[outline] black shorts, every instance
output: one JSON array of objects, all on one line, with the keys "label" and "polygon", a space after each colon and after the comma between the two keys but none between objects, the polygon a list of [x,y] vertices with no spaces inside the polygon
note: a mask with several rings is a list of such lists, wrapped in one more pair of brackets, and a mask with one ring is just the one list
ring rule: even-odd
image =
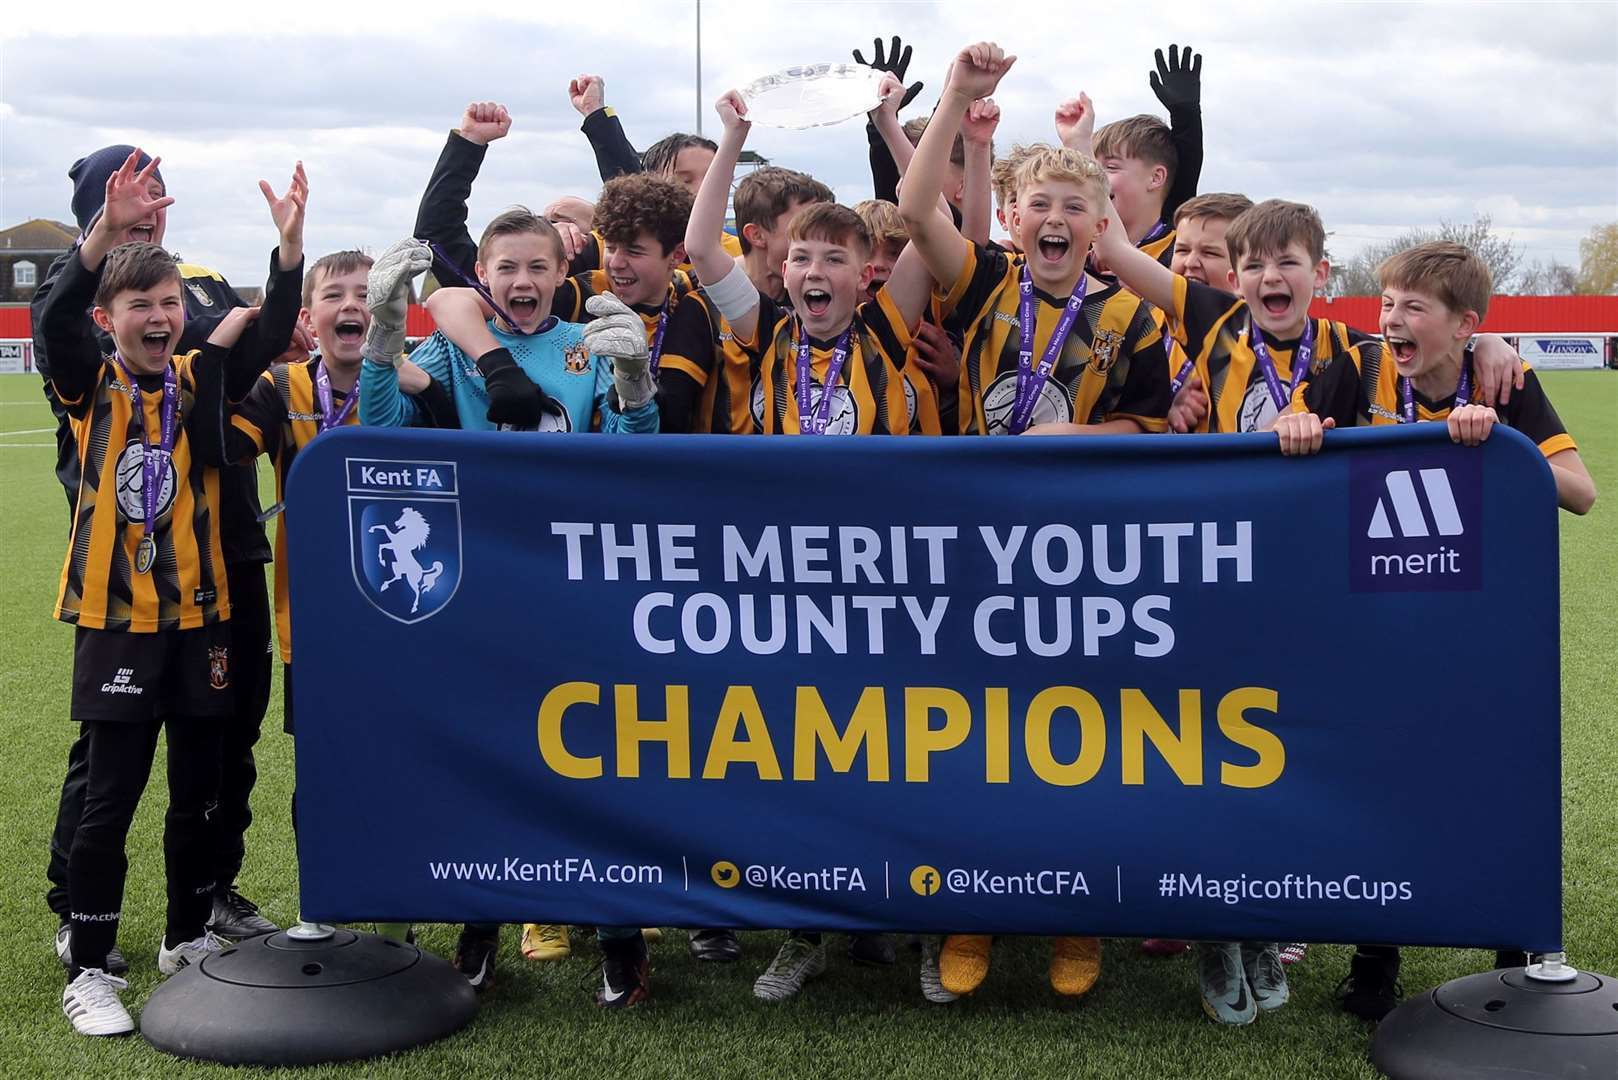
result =
[{"label": "black shorts", "polygon": [[152,722],[171,715],[189,717],[228,716],[234,711],[234,695],[232,691],[228,622],[190,629],[151,633],[140,633],[76,628],[75,635],[71,718],[76,721]]}]

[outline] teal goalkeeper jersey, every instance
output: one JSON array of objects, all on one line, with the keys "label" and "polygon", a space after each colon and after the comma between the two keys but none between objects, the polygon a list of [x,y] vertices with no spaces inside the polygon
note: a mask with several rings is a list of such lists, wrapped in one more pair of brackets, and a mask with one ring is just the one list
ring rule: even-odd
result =
[{"label": "teal goalkeeper jersey", "polygon": [[[584,325],[549,320],[535,335],[508,334],[491,321],[489,327],[499,344],[506,348],[527,376],[551,398],[551,410],[538,425],[539,431],[590,431],[598,414],[601,431],[611,433],[656,433],[659,429],[659,414],[655,402],[622,414],[607,400],[612,378],[609,359],[591,354],[583,343]],[[473,359],[436,331],[408,357],[448,391],[454,401],[461,427],[466,430],[495,430],[487,418],[488,401],[482,376]],[[394,366],[366,359],[360,372],[360,423],[369,426],[411,426],[425,421],[416,404],[400,390]]]}]

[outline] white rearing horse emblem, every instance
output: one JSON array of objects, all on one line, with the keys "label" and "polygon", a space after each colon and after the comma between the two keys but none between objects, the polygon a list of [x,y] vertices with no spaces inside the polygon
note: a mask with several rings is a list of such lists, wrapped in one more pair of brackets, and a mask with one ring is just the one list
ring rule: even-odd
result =
[{"label": "white rearing horse emblem", "polygon": [[420,512],[411,507],[405,507],[394,525],[396,532],[384,524],[372,525],[370,532],[382,531],[388,539],[378,547],[377,556],[381,567],[388,569],[387,554],[391,554],[393,576],[381,585],[380,591],[384,592],[391,584],[402,580],[413,590],[412,614],[417,612],[421,595],[432,590],[443,570],[443,562],[435,561],[430,568],[424,568],[414,556],[428,541],[431,530],[430,525]]}]

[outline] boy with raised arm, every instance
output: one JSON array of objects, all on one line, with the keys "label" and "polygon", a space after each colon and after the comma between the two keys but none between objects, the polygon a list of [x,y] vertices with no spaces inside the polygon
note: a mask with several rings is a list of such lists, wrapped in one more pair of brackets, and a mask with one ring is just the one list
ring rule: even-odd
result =
[{"label": "boy with raised arm", "polygon": [[[931,213],[945,175],[950,136],[974,102],[991,95],[1015,60],[990,42],[963,48],[954,60],[944,94],[912,161],[898,204],[915,248],[939,284],[947,319],[965,329],[960,409],[961,431],[972,434],[1020,434],[1040,424],[1065,432],[1124,433],[1163,429],[1169,398],[1161,338],[1148,307],[1138,297],[1094,279],[1085,270],[1086,257],[1097,236],[1106,230],[1107,181],[1098,165],[1073,150],[1033,147],[1017,172],[1013,230],[1023,254],[998,251],[970,243]],[[1066,996],[1087,993],[1100,975],[1100,941],[1089,937],[1056,937],[1049,973],[1052,987]],[[951,935],[945,942],[939,968],[944,988],[956,994],[973,992],[988,972],[992,939],[986,935]]]},{"label": "boy with raised arm", "polygon": [[[673,319],[659,377],[659,401],[665,431],[746,434],[754,430],[751,406],[752,366],[749,354],[701,290],[684,297]],[[782,275],[789,246],[788,225],[797,212],[810,204],[836,201],[830,189],[807,174],[771,165],[752,171],[736,185],[732,203],[742,253],[738,262],[761,294],[783,304],[788,302]]]},{"label": "boy with raised arm", "polygon": [[[870,237],[858,214],[829,201],[813,204],[791,218],[783,279],[791,309],[764,295],[742,267],[727,254],[720,240],[731,183],[749,129],[744,98],[730,90],[715,105],[725,129],[715,158],[698,194],[686,236],[686,249],[710,303],[751,357],[756,379],[752,396],[754,431],[764,434],[846,435],[907,433],[902,371],[912,332],[926,304],[930,288],[925,269],[913,255],[903,256],[878,298],[861,303],[870,274]],[[772,1002],[790,997],[826,968],[826,946],[817,932],[793,932],[754,984],[755,996]]]},{"label": "boy with raised arm", "polygon": [[965,329],[959,414],[963,434],[1019,434],[1035,426],[1059,422],[1075,433],[1126,433],[1163,430],[1169,401],[1162,340],[1148,305],[1116,285],[1103,283],[1085,272],[1085,255],[1107,228],[1107,181],[1097,164],[1073,151],[1048,147],[1031,147],[1019,170],[1012,225],[1023,255],[972,245],[930,212],[944,174],[950,133],[977,97],[992,91],[1011,64],[996,46],[981,43],[960,52],[940,105],[919,146],[899,203],[912,242],[939,284],[947,323]]},{"label": "boy with raised arm", "polygon": [[[610,292],[640,314],[656,373],[662,342],[677,302],[693,288],[684,270],[681,243],[692,197],[678,183],[649,173],[613,178],[604,188],[593,210],[594,233],[582,234],[567,224],[556,229],[564,259],[565,279],[551,291],[550,312],[569,322],[586,322],[593,318],[587,300]],[[464,350],[487,345],[486,339],[462,340],[455,336],[468,327],[473,332],[495,313],[470,289],[457,287],[470,282],[468,269],[479,254],[466,229],[467,201],[486,146],[508,134],[512,120],[504,106],[489,102],[469,104],[458,131],[451,133],[421,202],[415,235],[434,246],[434,271],[444,286],[429,299],[428,308],[452,342]]]},{"label": "boy with raised arm", "polygon": [[710,300],[753,356],[757,379],[753,393],[755,429],[764,434],[904,434],[906,413],[900,373],[912,330],[926,305],[930,285],[920,260],[907,252],[875,301],[860,303],[869,275],[870,238],[857,213],[833,203],[818,203],[799,212],[790,222],[788,251],[783,277],[791,309],[765,296],[719,243],[730,182],[749,127],[744,100],[733,91],[721,98],[716,107],[726,128],[719,151],[698,195],[686,237],[687,252]]},{"label": "boy with raised arm", "polygon": [[1196,194],[1203,154],[1200,106],[1202,56],[1171,44],[1167,62],[1161,49],[1154,51],[1155,69],[1148,77],[1153,92],[1169,113],[1170,123],[1146,113],[1110,123],[1095,134],[1094,157],[1107,172],[1114,205],[1130,242],[1165,265],[1169,265],[1174,243],[1173,217],[1181,204]]},{"label": "boy with raised arm", "polygon": [[[941,326],[933,304],[918,325],[907,353],[903,375],[911,433],[934,436],[958,433],[955,390],[959,379],[960,349]],[[873,275],[866,292],[867,299],[875,300],[908,245],[908,236],[896,205],[880,199],[865,200],[854,207],[872,236],[872,252],[869,263]]]},{"label": "boy with raised arm", "polygon": [[[106,970],[119,924],[127,869],[126,837],[150,773],[159,735],[166,728],[170,803],[164,824],[169,914],[156,962],[167,976],[227,946],[207,928],[215,882],[210,814],[219,792],[221,734],[233,707],[229,638],[230,598],[219,527],[219,471],[194,454],[193,436],[221,425],[225,388],[248,385],[291,338],[302,270],[302,192],[271,202],[281,237],[262,309],[238,308],[217,323],[202,347],[178,354],[185,318],[181,272],[171,256],[155,243],[117,243],[124,231],[173,202],[149,193],[157,159],[140,169],[136,151],[106,181],[102,215],[65,265],[42,315],[42,331],[50,344],[52,389],[71,420],[82,475],[56,606],[56,618],[75,626],[71,708],[88,746],[83,809],[72,838],[67,866],[70,921],[68,983],[61,998],[64,1012],[80,1035],[117,1035],[134,1030],[118,995],[128,984]],[[94,325],[112,338],[112,356],[106,356],[83,314],[93,303]]]},{"label": "boy with raised arm", "polygon": [[[270,695],[270,620],[262,567],[272,556],[261,522],[257,477],[250,466],[220,471],[221,539],[233,603],[229,631],[237,662],[232,678],[235,707],[222,739],[220,792],[216,812],[216,893],[209,928],[234,941],[278,929],[236,886],[245,858],[245,837],[252,820],[251,795],[258,777],[253,755]],[[70,966],[67,854],[82,811],[87,745],[81,737],[71,745],[50,846],[47,902],[58,918],[56,952],[64,966]],[[50,350],[41,330],[44,307],[66,265],[78,255],[76,247],[54,261],[31,299],[34,334],[34,362],[57,420],[57,476],[73,509],[80,485],[78,450],[70,418],[50,388]],[[234,308],[247,306],[222,274],[201,265],[179,263],[187,319],[174,352],[183,354],[204,344],[218,323]],[[72,209],[83,239],[91,233],[102,210],[108,177],[121,167],[134,148],[123,145],[103,147],[74,162],[67,173],[73,184]],[[163,208],[132,224],[117,239],[163,244],[170,208]],[[169,195],[159,170],[147,178],[153,200]],[[82,316],[109,354],[113,343],[93,322],[88,307]],[[115,975],[128,968],[116,947],[108,960]],[[294,170],[291,186],[305,185],[301,165]],[[275,202],[273,193],[263,183],[260,188]]]}]

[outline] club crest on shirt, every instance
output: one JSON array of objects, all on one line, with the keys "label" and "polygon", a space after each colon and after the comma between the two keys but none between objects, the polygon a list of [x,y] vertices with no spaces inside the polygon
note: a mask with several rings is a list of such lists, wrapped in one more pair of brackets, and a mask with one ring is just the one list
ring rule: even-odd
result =
[{"label": "club crest on shirt", "polygon": [[214,300],[203,286],[194,282],[187,282],[187,288],[197,302],[204,307],[210,307],[214,306]]},{"label": "club crest on shirt", "polygon": [[[1012,414],[1017,393],[1017,372],[1013,370],[997,376],[984,395],[983,404],[986,432],[992,435],[1009,434]],[[1041,386],[1029,420],[1029,428],[1039,424],[1070,422],[1073,418],[1072,404],[1064,387],[1048,378]]]},{"label": "club crest on shirt", "polygon": [[1093,370],[1098,374],[1106,374],[1117,360],[1123,341],[1123,335],[1115,330],[1097,329],[1094,334],[1091,363]]},{"label": "club crest on shirt", "polygon": [[209,646],[208,654],[210,685],[214,690],[224,690],[230,687],[228,667],[228,647],[223,645]]},{"label": "club crest on shirt", "polygon": [[590,357],[588,348],[581,342],[569,347],[565,352],[564,359],[566,373],[577,375],[587,373],[590,366]]}]

